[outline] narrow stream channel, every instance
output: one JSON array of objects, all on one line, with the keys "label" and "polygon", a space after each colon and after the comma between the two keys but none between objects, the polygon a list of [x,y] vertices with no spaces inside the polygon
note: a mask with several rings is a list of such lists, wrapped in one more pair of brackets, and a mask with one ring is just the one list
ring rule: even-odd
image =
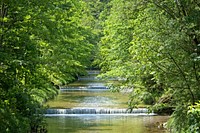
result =
[{"label": "narrow stream channel", "polygon": [[96,71],[88,71],[89,75],[84,77],[80,77],[78,81],[71,84],[65,87],[61,87],[60,93],[55,99],[47,103],[50,107],[47,111],[46,118],[48,126],[48,132],[51,133],[164,133],[168,132],[159,124],[166,122],[169,116],[158,116],[153,113],[148,114],[148,110],[143,108],[133,109],[132,112],[128,111],[127,108],[128,94],[124,93],[111,93],[105,85],[105,81],[103,81],[96,79],[96,75],[100,72]]}]

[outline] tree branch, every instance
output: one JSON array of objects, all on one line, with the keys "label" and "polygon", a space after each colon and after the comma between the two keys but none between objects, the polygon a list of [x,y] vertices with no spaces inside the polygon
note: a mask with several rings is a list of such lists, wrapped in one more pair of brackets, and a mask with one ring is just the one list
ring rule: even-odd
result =
[{"label": "tree branch", "polygon": [[170,53],[167,53],[176,66],[179,70],[181,74],[187,85],[187,87],[191,95],[192,101],[193,106],[195,103],[195,98],[193,93],[188,82],[186,77],[183,71],[176,61]]},{"label": "tree branch", "polygon": [[158,4],[160,3],[158,3],[153,0],[152,3],[158,7],[159,8],[163,10],[170,16],[174,19],[176,19],[176,16],[174,15],[175,13],[174,14],[173,9],[172,11],[169,7],[165,6],[165,7]]}]

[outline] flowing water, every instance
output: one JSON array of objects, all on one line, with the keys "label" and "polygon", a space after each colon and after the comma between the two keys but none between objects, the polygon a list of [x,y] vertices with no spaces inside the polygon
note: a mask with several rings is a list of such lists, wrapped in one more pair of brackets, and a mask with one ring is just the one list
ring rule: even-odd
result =
[{"label": "flowing water", "polygon": [[48,126],[48,132],[51,133],[165,133],[167,132],[161,125],[168,120],[168,116],[158,116],[153,113],[148,113],[148,110],[144,108],[135,109],[131,110],[127,110],[128,93],[113,93],[109,91],[105,84],[105,81],[97,80],[96,75],[100,72],[96,71],[89,71],[89,76],[80,77],[78,81],[71,84],[67,86],[61,88],[60,93],[54,100],[48,102],[49,108],[47,111],[46,118]]}]

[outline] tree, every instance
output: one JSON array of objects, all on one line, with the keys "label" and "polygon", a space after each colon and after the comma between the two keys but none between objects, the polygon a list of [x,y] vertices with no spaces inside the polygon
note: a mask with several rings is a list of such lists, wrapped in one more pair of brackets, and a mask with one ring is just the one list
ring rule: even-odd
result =
[{"label": "tree", "polygon": [[175,131],[182,132],[188,131],[192,126],[188,123],[189,115],[187,115],[188,110],[188,106],[193,105],[198,101],[200,96],[199,91],[199,70],[199,23],[199,4],[196,0],[188,1],[183,0],[177,1],[170,1],[166,0],[162,1],[149,0],[121,1],[113,0],[111,3],[112,6],[110,14],[105,23],[105,33],[100,46],[100,57],[102,58],[100,66],[106,72],[106,76],[115,76],[125,78],[127,85],[135,86],[132,95],[132,102],[137,103],[134,99],[139,99],[148,102],[150,97],[156,108],[162,105],[166,106],[168,104],[176,107],[172,117],[172,124],[171,124]]},{"label": "tree", "polygon": [[80,24],[82,7],[81,6],[81,1],[62,0],[64,1],[56,0],[43,0],[39,2],[35,0],[31,1],[25,0],[2,0],[0,4],[0,85],[0,128],[2,132],[44,132],[45,127],[42,115],[43,109],[42,103],[54,96],[58,93],[58,86],[64,84],[68,83],[74,80],[78,74],[84,72],[84,70],[91,61],[86,57],[90,57],[93,46],[88,36],[94,35],[87,28]]}]

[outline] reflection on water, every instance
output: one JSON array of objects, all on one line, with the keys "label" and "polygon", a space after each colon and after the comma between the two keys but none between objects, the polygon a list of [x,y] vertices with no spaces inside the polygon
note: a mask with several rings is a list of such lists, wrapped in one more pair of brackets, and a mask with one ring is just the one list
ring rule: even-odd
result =
[{"label": "reflection on water", "polygon": [[[83,107],[97,107],[116,108],[127,108],[128,106],[127,102],[128,102],[129,95],[115,92],[115,93],[110,92],[109,90],[105,91],[105,89],[101,89],[102,91],[94,89],[89,89],[87,90],[84,88],[83,87],[81,91],[79,87],[76,91],[73,87],[73,90],[61,90],[60,94],[53,100],[47,102],[46,104],[50,106],[50,108],[64,108]],[[91,91],[88,91],[89,90]]]},{"label": "reflection on water", "polygon": [[166,122],[168,118],[168,116],[141,116],[121,115],[73,115],[69,116],[49,117],[46,118],[48,125],[48,129],[49,133],[166,133],[168,132],[161,127],[159,129],[158,126],[162,123]]}]

